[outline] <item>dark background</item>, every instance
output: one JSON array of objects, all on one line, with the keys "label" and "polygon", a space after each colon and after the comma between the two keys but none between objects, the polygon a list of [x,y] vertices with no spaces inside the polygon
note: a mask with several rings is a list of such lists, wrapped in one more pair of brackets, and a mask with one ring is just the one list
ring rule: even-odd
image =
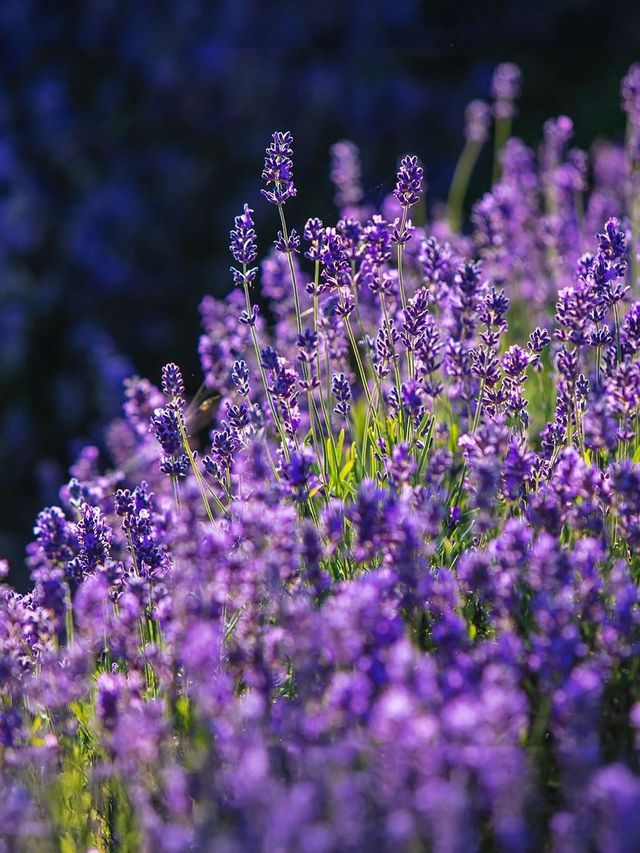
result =
[{"label": "dark background", "polygon": [[[298,198],[290,204],[290,222],[300,227],[308,216],[335,217],[328,174],[328,147],[339,138],[353,139],[362,150],[365,188],[373,199],[392,188],[398,156],[417,152],[425,164],[430,197],[444,196],[462,142],[463,110],[469,99],[488,96],[491,74],[498,61],[515,61],[523,70],[523,93],[514,132],[534,144],[547,117],[565,112],[575,120],[577,143],[586,146],[599,135],[621,138],[624,124],[619,108],[618,84],[630,63],[640,57],[640,4],[606,4],[576,0],[527,2],[326,2],[223,0],[84,0],[55,3],[31,0],[1,0],[0,13],[0,551],[19,564],[37,510],[55,497],[74,452],[85,441],[100,442],[101,427],[120,410],[122,379],[136,371],[157,381],[161,364],[173,359],[182,365],[194,391],[199,383],[197,306],[204,293],[224,294],[229,288],[228,231],[244,200],[254,205],[260,247],[266,251],[277,227],[272,211],[259,197],[262,156],[273,129],[293,131]],[[488,153],[475,176],[472,195],[488,188],[490,161]]]}]

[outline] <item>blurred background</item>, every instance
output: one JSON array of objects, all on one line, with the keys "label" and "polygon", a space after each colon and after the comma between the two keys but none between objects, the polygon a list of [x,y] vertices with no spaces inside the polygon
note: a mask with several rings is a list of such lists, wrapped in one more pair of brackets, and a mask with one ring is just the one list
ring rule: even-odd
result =
[{"label": "blurred background", "polygon": [[[417,0],[303,3],[298,0],[74,0],[0,0],[0,553],[19,564],[38,509],[53,501],[77,448],[88,441],[101,444],[101,427],[121,410],[123,378],[136,372],[158,382],[161,365],[171,359],[182,365],[193,390],[199,385],[197,305],[205,293],[222,295],[230,289],[228,231],[244,200],[253,205],[261,249],[267,250],[276,228],[273,211],[259,196],[263,152],[275,128],[294,132],[297,199],[290,204],[289,222],[300,228],[308,216],[335,217],[328,174],[330,144],[349,137],[362,148],[364,184],[372,200],[392,189],[398,156],[417,152],[425,164],[430,198],[444,197],[462,143],[463,111],[469,99],[488,96],[491,74],[498,61],[514,61],[523,69],[523,92],[514,131],[533,145],[546,118],[563,112],[574,118],[578,145],[587,146],[598,136],[621,137],[624,125],[619,108],[618,82],[631,62],[639,58],[640,4],[610,5],[580,0],[421,3]],[[475,175],[471,198],[489,187],[490,154]]]}]

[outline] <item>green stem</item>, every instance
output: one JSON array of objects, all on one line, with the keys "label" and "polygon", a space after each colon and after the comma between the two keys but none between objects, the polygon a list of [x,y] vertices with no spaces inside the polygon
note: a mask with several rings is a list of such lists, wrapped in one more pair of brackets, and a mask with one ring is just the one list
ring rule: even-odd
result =
[{"label": "green stem", "polygon": [[73,645],[74,637],[74,633],[73,610],[71,594],[69,583],[65,581],[65,619],[66,641],[67,646],[70,647]]},{"label": "green stem", "polygon": [[465,199],[470,179],[477,162],[482,146],[479,141],[468,140],[465,145],[456,165],[451,184],[447,202],[448,216],[451,227],[454,231],[459,232],[461,228]]},{"label": "green stem", "polygon": [[[255,326],[251,325],[250,330],[257,362],[266,398],[269,405],[274,424],[279,434],[285,457],[288,461],[289,453],[284,430],[270,392],[265,370],[262,364],[260,349]],[[252,309],[248,285],[245,277],[244,287],[245,301],[248,314],[251,315]],[[247,272],[243,264],[243,272]]]},{"label": "green stem", "polygon": [[[299,297],[293,260],[292,252],[287,251],[287,255],[290,274],[292,285],[294,300],[296,319],[296,327],[298,335],[302,335],[302,327],[300,305]],[[284,212],[283,205],[279,203],[278,207],[281,223],[284,242],[288,242],[289,237]]]},{"label": "green stem", "polygon": [[[215,521],[206,493],[206,485],[203,477],[198,467],[192,450],[190,446],[181,415],[178,419],[182,442],[193,472],[199,487],[203,504],[209,520],[214,525]],[[228,510],[222,503],[216,494],[212,492],[214,501],[222,513],[228,518],[230,517]]]},{"label": "green stem", "polygon": [[[471,435],[475,434],[479,425],[482,407],[482,403],[484,394],[485,382],[482,378],[480,386],[478,401],[471,429]],[[467,463],[465,459],[462,469],[457,488],[455,492],[454,498],[452,506],[456,506],[460,498],[467,470]]]},{"label": "green stem", "polygon": [[[404,285],[403,272],[403,253],[404,245],[401,243],[397,243],[397,262],[399,281],[399,285],[402,309],[406,310],[407,303]],[[403,205],[400,226],[400,235],[404,230],[406,225],[408,208]]]},{"label": "green stem", "polygon": [[344,320],[348,335],[356,362],[358,371],[362,386],[366,396],[368,405],[372,407],[372,398],[362,360],[349,317],[345,316]]},{"label": "green stem", "polygon": [[[403,264],[404,244],[398,242],[397,249],[397,264],[400,294],[402,307],[403,311],[406,311],[407,305],[407,301],[404,283]],[[411,379],[414,374],[413,355],[410,349],[406,349],[406,353],[408,374]],[[401,235],[405,228],[409,208],[403,206],[400,228]]]},{"label": "green stem", "polygon": [[[296,277],[295,268],[293,261],[293,252],[287,251],[287,256],[295,307],[296,323],[297,334],[302,336],[302,324],[300,303]],[[319,462],[322,457],[319,450],[318,441],[315,428],[314,415],[319,420],[311,389],[307,387],[309,416],[313,442],[316,455]],[[278,208],[284,241],[288,243],[289,237],[283,205],[279,203]],[[302,370],[305,381],[308,385],[310,377],[310,373],[309,366],[303,362],[302,365]]]},{"label": "green stem", "polygon": [[500,179],[501,175],[500,155],[511,133],[511,119],[507,118],[497,118],[495,122],[494,147],[493,180],[494,185]]},{"label": "green stem", "polygon": [[402,393],[401,388],[402,384],[395,345],[393,341],[390,321],[385,299],[382,292],[380,298],[384,319],[384,323],[388,338],[388,345],[392,352],[392,357],[396,387],[398,398],[400,421],[403,431],[405,428],[405,421],[404,412],[402,406]]},{"label": "green stem", "polygon": [[315,260],[314,281],[313,314],[314,333],[318,336],[318,345],[316,355],[316,368],[319,384],[318,388],[321,407],[325,421],[325,428],[328,435],[332,435],[331,417],[326,405],[322,385],[322,377],[320,347],[319,312],[319,298],[317,293],[317,289],[319,282],[320,262]]}]

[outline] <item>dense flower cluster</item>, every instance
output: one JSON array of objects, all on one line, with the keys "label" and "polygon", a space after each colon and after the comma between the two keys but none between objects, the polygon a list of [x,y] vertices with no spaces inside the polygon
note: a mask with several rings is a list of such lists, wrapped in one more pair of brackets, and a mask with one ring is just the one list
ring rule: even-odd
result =
[{"label": "dense flower cluster", "polygon": [[[401,160],[396,188],[377,212],[362,205],[356,147],[344,142],[335,147],[333,175],[340,207],[335,225],[309,218],[299,234],[288,227],[283,204],[294,195],[292,134],[274,133],[262,175],[281,230],[276,245],[250,276],[258,252],[250,207],[237,217],[231,236],[235,289],[223,302],[204,299],[199,350],[205,382],[189,403],[181,370],[171,362],[161,371],[161,390],[137,376],[127,381],[124,416],[108,429],[113,466],[101,472],[94,447],[84,448],[56,505],[39,513],[28,555],[34,591],[22,596],[0,582],[0,833],[10,849],[59,838],[71,849],[240,850],[636,850],[640,844],[640,688],[637,677],[640,644],[640,305],[638,292],[638,221],[629,199],[635,177],[635,151],[602,144],[590,173],[585,153],[568,147],[572,122],[562,117],[549,121],[537,155],[513,137],[502,147],[494,187],[474,205],[471,235],[456,230],[455,193],[443,215],[415,225],[407,217],[424,190],[422,168],[412,155]],[[502,66],[495,75],[493,116],[503,130],[521,83],[517,67]],[[475,106],[463,158],[484,142],[490,111]],[[260,282],[273,324],[255,309],[251,284]],[[623,84],[624,105],[629,108],[636,71]]]},{"label": "dense flower cluster", "polygon": [[[0,540],[18,557],[35,509],[42,500],[53,501],[67,459],[78,450],[78,436],[100,443],[102,425],[118,414],[123,378],[161,363],[166,347],[192,371],[196,363],[187,344],[194,308],[203,293],[227,291],[224,221],[241,211],[245,193],[254,180],[255,157],[270,129],[291,116],[297,116],[297,139],[309,156],[297,172],[307,180],[307,205],[321,201],[322,182],[308,176],[321,173],[337,125],[361,139],[368,138],[374,173],[388,166],[388,155],[406,140],[404,129],[438,122],[442,132],[430,138],[430,166],[435,166],[444,186],[454,147],[460,105],[451,95],[462,84],[469,93],[481,94],[492,72],[484,57],[468,58],[462,75],[421,84],[426,71],[432,72],[432,49],[427,62],[410,60],[428,44],[443,52],[443,24],[428,24],[417,0],[402,0],[367,11],[332,0],[319,8],[293,0],[269,4],[256,0],[136,0],[71,0],[64,12],[39,0],[4,0],[0,5],[0,394],[0,442],[15,449],[0,465]],[[407,47],[407,56],[393,52],[377,63],[366,62],[362,44],[382,45],[392,31],[395,45]],[[476,41],[478,31],[461,15],[455,40]],[[501,26],[511,34],[525,29],[517,19]],[[259,222],[263,226],[272,211],[257,202]],[[554,21],[558,14],[550,7],[537,20]],[[20,482],[21,502],[13,500],[14,483]],[[122,322],[122,300],[126,300],[127,323]]]}]

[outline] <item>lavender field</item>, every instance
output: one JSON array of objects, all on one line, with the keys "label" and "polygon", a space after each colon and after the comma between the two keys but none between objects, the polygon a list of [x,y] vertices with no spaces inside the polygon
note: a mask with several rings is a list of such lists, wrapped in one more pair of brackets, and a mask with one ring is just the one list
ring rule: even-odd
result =
[{"label": "lavender field", "polygon": [[[294,179],[296,149],[289,131],[274,131],[250,195],[230,227],[230,296],[201,301],[200,377],[191,377],[169,359],[159,376],[125,380],[123,415],[106,427],[107,465],[94,445],[83,448],[54,504],[38,513],[26,557],[33,590],[18,594],[6,580],[10,565],[0,564],[0,851],[268,851],[274,853],[533,851],[640,851],[640,64],[631,67],[620,88],[627,129],[624,145],[599,139],[588,153],[572,146],[573,123],[566,115],[548,119],[535,149],[511,134],[522,75],[514,64],[497,66],[487,100],[468,104],[461,152],[447,199],[431,198],[418,156],[401,155],[394,185],[377,209],[362,188],[359,148],[344,139],[330,149],[335,216],[329,223],[310,216]],[[472,203],[468,183],[483,151],[495,158],[492,189]],[[271,233],[255,233],[254,211],[271,217]]]}]

